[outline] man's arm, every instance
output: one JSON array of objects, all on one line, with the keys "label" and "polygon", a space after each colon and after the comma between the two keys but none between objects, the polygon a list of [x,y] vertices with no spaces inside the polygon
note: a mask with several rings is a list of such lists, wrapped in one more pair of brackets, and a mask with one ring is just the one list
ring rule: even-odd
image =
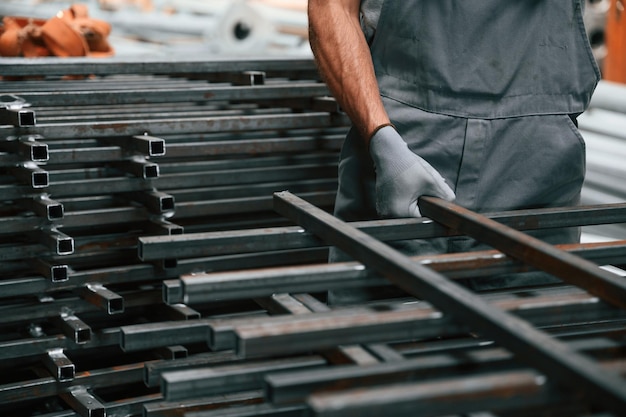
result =
[{"label": "man's arm", "polygon": [[360,0],[309,0],[308,7],[310,42],[321,75],[339,104],[351,119],[368,146],[370,139],[376,128],[390,122],[381,100],[369,49],[360,25],[359,13],[360,9]]},{"label": "man's arm", "polygon": [[392,126],[380,127],[391,123],[382,103],[369,49],[360,25],[360,0],[309,0],[308,11],[309,15],[310,43],[322,76],[335,98],[359,131],[372,158],[376,172],[376,210],[381,217],[421,217],[417,202],[421,195],[431,195],[450,200],[454,199],[454,193],[437,171],[424,160],[410,150],[406,143]]}]

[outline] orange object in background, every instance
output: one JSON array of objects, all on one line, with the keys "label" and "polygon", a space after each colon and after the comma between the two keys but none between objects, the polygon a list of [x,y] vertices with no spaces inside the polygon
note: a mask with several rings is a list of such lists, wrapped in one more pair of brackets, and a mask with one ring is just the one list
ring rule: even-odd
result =
[{"label": "orange object in background", "polygon": [[626,0],[612,0],[611,6],[607,16],[606,29],[606,39],[607,55],[603,67],[603,79],[616,82],[626,83]]},{"label": "orange object in background", "polygon": [[112,56],[114,51],[107,40],[112,27],[106,22],[88,17],[87,5],[75,4],[66,10],[60,12],[55,16],[47,20],[24,17],[7,16],[3,18],[3,24],[0,28],[0,56],[19,57],[56,56],[60,57],[77,56]]}]

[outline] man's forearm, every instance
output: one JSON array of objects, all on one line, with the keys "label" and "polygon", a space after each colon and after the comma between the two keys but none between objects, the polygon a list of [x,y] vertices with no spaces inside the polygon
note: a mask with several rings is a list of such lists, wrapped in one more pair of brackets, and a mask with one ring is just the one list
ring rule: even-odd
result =
[{"label": "man's forearm", "polygon": [[359,0],[343,0],[339,1],[319,0],[309,0],[308,11],[309,15],[310,43],[320,72],[332,93],[358,129],[366,142],[370,139],[375,129],[381,125],[389,123],[389,119],[381,101],[369,49],[362,32],[359,20]]}]

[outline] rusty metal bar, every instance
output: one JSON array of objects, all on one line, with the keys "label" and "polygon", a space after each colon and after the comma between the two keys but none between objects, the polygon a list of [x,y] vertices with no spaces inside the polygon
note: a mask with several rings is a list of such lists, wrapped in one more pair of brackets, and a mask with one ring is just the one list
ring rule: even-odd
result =
[{"label": "rusty metal bar", "polygon": [[[514,361],[511,353],[503,349],[490,347],[489,344],[483,342],[483,346],[477,346],[471,350],[462,350],[444,349],[438,352],[424,354],[398,362],[384,363],[363,367],[351,365],[342,365],[303,372],[295,371],[278,374],[271,373],[265,376],[264,392],[267,399],[276,405],[303,401],[313,392],[332,391],[337,384],[341,384],[344,389],[353,389],[367,386],[432,380],[457,374],[459,369],[472,367],[479,373],[496,369],[518,369],[519,365]],[[590,353],[594,350],[611,349],[619,349],[620,344],[608,341],[602,337],[592,339],[565,341],[575,349]]]},{"label": "rusty metal bar", "polygon": [[215,57],[209,60],[203,59],[190,59],[186,60],[143,57],[140,61],[132,58],[122,57],[114,57],[104,61],[97,58],[69,58],[61,61],[53,58],[44,58],[35,60],[26,67],[22,58],[4,58],[0,64],[0,73],[6,76],[51,75],[65,75],[69,74],[82,75],[143,74],[193,74],[254,71],[275,72],[287,74],[300,71],[314,74],[316,71],[314,61],[310,58],[297,59],[285,57],[269,57],[240,59],[224,57]]},{"label": "rusty metal bar", "polygon": [[175,372],[193,369],[198,369],[218,365],[222,365],[243,360],[231,351],[222,351],[220,352],[213,352],[198,354],[184,359],[173,361],[164,361],[146,362],[144,369],[144,383],[149,387],[159,386],[162,380],[161,375],[167,372]]},{"label": "rusty metal bar", "polygon": [[[228,116],[209,118],[177,118],[153,120],[138,120],[107,122],[86,122],[47,124],[41,124],[28,130],[30,134],[39,134],[47,138],[85,137],[96,138],[122,136],[141,136],[147,131],[154,135],[161,135],[181,132],[194,133],[205,133],[227,131],[271,130],[309,128],[323,128],[347,125],[346,117],[320,112],[298,114],[246,116]],[[15,127],[13,134],[19,135],[23,133]]]},{"label": "rusty metal bar", "polygon": [[471,292],[453,283],[437,273],[420,265],[383,243],[367,235],[287,192],[275,193],[276,210],[297,223],[371,267],[406,291],[429,301],[445,312],[450,311],[456,319],[470,324],[519,356],[520,360],[526,361],[547,375],[575,392],[583,391],[589,400],[613,411],[626,410],[626,385],[620,376],[600,368],[595,362],[573,351],[563,344],[512,315],[493,307]]},{"label": "rusty metal bar", "polygon": [[615,305],[626,309],[626,281],[618,276],[599,267],[595,264],[558,249],[554,246],[505,226],[477,213],[472,212],[457,205],[430,197],[420,199],[420,208],[426,216],[444,224],[448,227],[469,235],[500,250],[509,255],[533,266],[557,276],[567,282],[580,287],[601,298]]},{"label": "rusty metal bar", "polygon": [[337,393],[326,393],[312,394],[307,403],[312,411],[312,415],[322,417],[373,417],[389,414],[391,409],[394,416],[415,416],[415,411],[419,410],[420,416],[430,417],[488,410],[512,409],[555,402],[563,403],[568,398],[559,389],[545,382],[545,377],[535,371],[519,371],[506,373],[501,372],[462,378],[453,378],[425,383],[406,383],[352,391],[348,390]]},{"label": "rusty metal bar", "polygon": [[[159,401],[145,404],[143,408],[143,417],[169,417],[173,414],[179,413],[182,408],[189,411],[184,414],[204,413],[196,410],[204,410],[208,413],[219,413],[223,411],[227,413],[232,409],[239,409],[240,406],[245,408],[250,407],[256,408],[257,405],[262,407],[263,398],[261,390],[254,390],[240,393],[198,397],[192,400],[180,401]],[[250,417],[263,415],[261,414],[249,414]],[[281,407],[281,409],[289,408],[294,409],[292,405],[287,407]],[[263,407],[261,411],[266,408],[268,407]],[[283,417],[288,417],[288,414]]]},{"label": "rusty metal bar", "polygon": [[[219,300],[238,299],[267,296],[279,291],[290,292],[317,292],[338,289],[380,286],[390,284],[384,278],[356,262],[306,265],[298,265],[248,270],[234,270],[219,272],[183,274],[176,280],[168,280],[163,282],[163,297],[166,302],[173,303],[182,302],[194,304]],[[471,277],[486,277],[503,273],[520,272],[525,266],[521,263],[504,256],[500,252],[494,250],[467,253],[411,257],[415,261],[445,274],[451,279],[461,279]],[[564,250],[593,261],[607,263],[622,262],[626,241],[582,244],[563,246]]]},{"label": "rusty metal bar", "polygon": [[[239,230],[231,230],[219,232],[197,233],[188,233],[182,236],[164,237],[143,237],[139,239],[139,257],[143,260],[161,259],[164,253],[177,258],[273,250],[279,250],[321,246],[325,245],[310,232],[304,231],[299,227],[290,226],[282,228]],[[575,208],[543,209],[487,214],[490,218],[522,230],[576,226],[594,223],[609,223],[626,221],[626,203],[603,206],[590,206]],[[420,219],[397,219],[350,223],[355,227],[376,238],[386,241],[457,235],[429,219]]]},{"label": "rusty metal bar", "polygon": [[165,372],[161,376],[161,390],[166,400],[171,401],[192,398],[200,391],[204,395],[213,395],[260,389],[264,375],[270,372],[276,372],[293,370],[314,369],[324,366],[327,362],[319,356],[313,355],[296,357],[273,359],[261,361],[227,364],[220,365],[216,364],[206,368]]},{"label": "rusty metal bar", "polygon": [[[246,86],[214,85],[207,84],[200,86],[188,86],[184,88],[152,87],[147,89],[137,88],[122,88],[117,90],[83,89],[79,91],[23,92],[19,94],[34,106],[51,106],[66,103],[72,103],[72,105],[91,105],[105,103],[112,105],[127,104],[200,101],[223,101],[227,100],[238,101],[245,100],[249,101],[271,99],[283,97],[300,97],[323,96],[330,94],[325,84],[318,82],[300,83],[297,89],[294,89],[292,84],[287,82],[282,85],[278,84]],[[34,115],[33,111],[20,110],[19,119],[11,113],[17,113],[18,111],[5,110],[5,124],[12,124],[16,126],[33,126],[22,124],[26,122],[34,121]],[[17,125],[18,120],[23,123]],[[0,111],[0,122],[2,116]]]},{"label": "rusty metal bar", "polygon": [[[233,322],[230,329],[224,322],[218,325],[210,324],[214,338],[221,334],[221,338],[225,340],[229,332],[235,333],[237,352],[246,357],[257,357],[294,352],[304,352],[313,349],[325,349],[344,344],[355,343],[388,342],[442,336],[460,336],[469,331],[467,325],[456,323],[423,301],[416,305],[388,304],[383,311],[357,309],[317,314],[291,318],[279,316],[266,319],[261,327],[257,321],[252,320],[248,323]],[[623,321],[626,316],[622,311],[603,304],[594,297],[584,293],[552,294],[548,292],[545,296],[530,299],[520,298],[492,299],[488,297],[483,301],[526,320],[538,327],[547,328],[561,324],[585,321],[598,321],[601,315],[610,320]]]}]

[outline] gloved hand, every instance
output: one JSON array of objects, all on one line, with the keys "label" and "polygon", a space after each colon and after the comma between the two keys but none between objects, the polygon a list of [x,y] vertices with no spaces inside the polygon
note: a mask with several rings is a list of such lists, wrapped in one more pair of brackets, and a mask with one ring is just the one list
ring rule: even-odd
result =
[{"label": "gloved hand", "polygon": [[411,151],[406,143],[395,129],[391,126],[385,126],[377,131],[371,139],[370,144],[370,154],[374,162],[376,173],[376,208],[379,215],[384,218],[421,217],[418,205],[418,198],[423,195],[438,197],[450,201],[455,200],[455,195],[442,176],[429,164],[423,159]]}]

